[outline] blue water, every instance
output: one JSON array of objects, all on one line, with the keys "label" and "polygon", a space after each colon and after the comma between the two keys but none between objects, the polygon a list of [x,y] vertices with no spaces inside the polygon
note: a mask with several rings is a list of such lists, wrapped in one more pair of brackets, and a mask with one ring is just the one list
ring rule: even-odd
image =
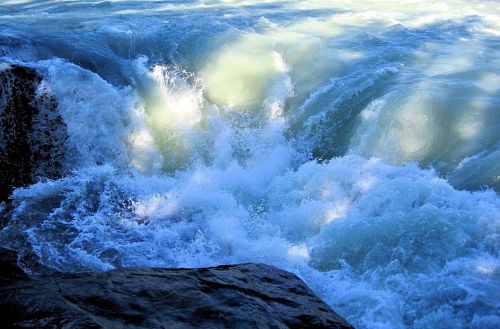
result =
[{"label": "blue water", "polygon": [[500,10],[496,1],[361,1],[227,1],[51,1],[7,0],[0,7],[0,71],[15,63],[36,68],[45,77],[41,88],[55,95],[69,134],[64,178],[47,180],[14,191],[10,222],[0,233],[0,243],[38,257],[43,264],[62,271],[97,271],[129,266],[194,267],[243,262],[264,262],[297,273],[316,293],[358,328],[500,328],[500,197]]}]

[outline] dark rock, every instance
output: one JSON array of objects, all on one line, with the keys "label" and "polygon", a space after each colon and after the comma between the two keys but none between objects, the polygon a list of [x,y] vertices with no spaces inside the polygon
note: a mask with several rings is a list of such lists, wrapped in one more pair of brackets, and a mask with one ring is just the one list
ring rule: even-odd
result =
[{"label": "dark rock", "polygon": [[44,88],[43,79],[33,68],[6,64],[0,62],[0,202],[7,200],[14,188],[28,185],[40,177],[57,178],[61,176],[64,153],[64,145],[67,138],[67,127],[58,112],[56,99]]},{"label": "dark rock", "polygon": [[210,268],[192,269],[123,269],[99,273],[62,274],[58,273],[27,279],[19,276],[19,272],[13,269],[16,265],[5,266],[5,261],[16,261],[11,252],[3,251],[10,257],[3,257],[2,268],[8,271],[0,275],[0,315],[2,328],[12,327],[25,328],[237,328],[354,328],[322,301],[295,275],[268,265],[258,264],[227,265]]}]

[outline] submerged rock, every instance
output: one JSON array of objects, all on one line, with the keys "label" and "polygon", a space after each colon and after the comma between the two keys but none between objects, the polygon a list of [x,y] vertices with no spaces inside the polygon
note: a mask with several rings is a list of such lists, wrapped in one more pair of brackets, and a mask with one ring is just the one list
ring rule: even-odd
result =
[{"label": "submerged rock", "polygon": [[40,177],[57,178],[61,176],[64,153],[64,145],[67,138],[67,128],[57,109],[57,101],[51,94],[39,73],[32,68],[8,64],[0,62],[0,202],[7,200],[14,188],[28,185]]},{"label": "submerged rock", "polygon": [[323,302],[295,275],[268,265],[256,264],[227,265],[209,268],[191,269],[121,269],[107,272],[95,273],[64,274],[58,273],[30,278],[20,272],[13,253],[4,249],[0,251],[2,262],[0,266],[0,310],[3,327],[38,328],[211,328],[354,328]]}]

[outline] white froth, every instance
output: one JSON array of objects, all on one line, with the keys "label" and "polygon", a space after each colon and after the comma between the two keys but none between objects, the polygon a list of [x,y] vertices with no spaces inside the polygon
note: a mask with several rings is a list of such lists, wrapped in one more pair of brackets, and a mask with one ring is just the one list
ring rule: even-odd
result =
[{"label": "white froth", "polygon": [[[21,1],[10,1],[21,13],[4,16],[6,29],[0,36],[12,37],[17,18],[26,20],[25,35],[44,29],[51,35],[38,53],[50,59],[38,60],[30,42],[19,50],[13,41],[5,56],[23,55],[45,78],[39,90],[56,96],[59,110],[68,128],[71,159],[66,165],[70,174],[56,181],[46,180],[14,191],[12,220],[0,235],[1,243],[38,255],[44,264],[63,271],[107,270],[118,267],[193,267],[242,262],[266,262],[297,273],[317,293],[358,328],[496,328],[500,325],[499,268],[500,200],[495,190],[500,188],[498,39],[498,7],[491,1],[384,2],[380,1],[288,1],[229,0],[172,4],[138,4],[133,9],[118,1],[109,2],[108,17],[82,3],[70,11],[57,4],[33,6]],[[28,19],[27,13],[55,18],[49,24]]]}]

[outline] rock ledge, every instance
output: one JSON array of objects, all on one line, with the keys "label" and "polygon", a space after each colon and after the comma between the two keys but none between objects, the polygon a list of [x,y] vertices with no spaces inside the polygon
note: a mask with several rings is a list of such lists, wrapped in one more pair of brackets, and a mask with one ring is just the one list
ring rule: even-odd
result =
[{"label": "rock ledge", "polygon": [[120,269],[108,272],[68,274],[57,273],[29,278],[17,265],[17,256],[15,252],[0,248],[0,308],[2,327],[35,328],[249,328],[353,328],[349,323],[338,315],[315,295],[299,278],[292,274],[269,265],[257,264],[226,265],[217,267],[193,269]]}]

